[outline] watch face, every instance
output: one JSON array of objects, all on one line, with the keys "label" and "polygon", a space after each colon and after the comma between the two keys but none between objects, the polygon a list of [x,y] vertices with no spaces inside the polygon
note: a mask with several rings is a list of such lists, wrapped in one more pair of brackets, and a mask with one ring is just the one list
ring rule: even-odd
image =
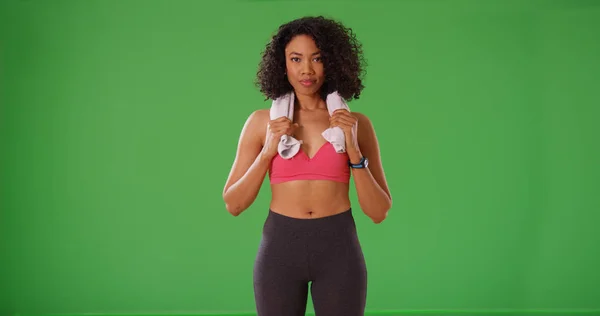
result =
[{"label": "watch face", "polygon": [[348,162],[351,167],[354,168],[366,168],[368,165],[368,159],[366,157],[362,157],[360,161],[361,162],[355,163],[357,164],[352,164],[350,161]]}]

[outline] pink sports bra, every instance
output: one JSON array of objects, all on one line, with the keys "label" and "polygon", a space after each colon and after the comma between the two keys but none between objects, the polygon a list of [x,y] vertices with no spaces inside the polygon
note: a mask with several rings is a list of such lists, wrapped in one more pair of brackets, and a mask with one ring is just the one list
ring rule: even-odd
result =
[{"label": "pink sports bra", "polygon": [[350,175],[350,167],[348,164],[348,157],[346,153],[341,154],[336,152],[332,144],[326,141],[319,149],[313,158],[309,158],[302,149],[293,157],[289,159],[283,159],[280,155],[276,155],[273,159],[270,168],[269,176],[271,184],[275,184],[295,180],[328,180],[345,183],[349,183]]}]

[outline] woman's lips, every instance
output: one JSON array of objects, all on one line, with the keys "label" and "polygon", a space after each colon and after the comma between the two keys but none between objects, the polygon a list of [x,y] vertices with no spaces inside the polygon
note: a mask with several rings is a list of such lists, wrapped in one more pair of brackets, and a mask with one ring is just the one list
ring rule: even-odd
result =
[{"label": "woman's lips", "polygon": [[308,79],[306,80],[301,80],[300,83],[305,86],[310,86],[314,84],[314,81],[312,80],[308,80]]}]

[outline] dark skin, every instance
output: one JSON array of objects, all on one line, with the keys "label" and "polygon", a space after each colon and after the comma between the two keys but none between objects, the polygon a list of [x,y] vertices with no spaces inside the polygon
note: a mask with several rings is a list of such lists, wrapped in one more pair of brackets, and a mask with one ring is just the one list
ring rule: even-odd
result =
[{"label": "dark skin", "polygon": [[[318,48],[310,36],[299,35],[292,39],[286,47],[286,75],[295,92],[296,100],[294,123],[285,117],[270,121],[268,109],[257,110],[249,116],[241,133],[234,162],[224,188],[223,195],[227,210],[234,216],[238,216],[254,202],[269,168],[270,162],[277,154],[277,143],[283,134],[291,135],[303,141],[302,150],[311,158],[315,156],[326,141],[320,134],[327,128],[338,126],[344,131],[346,142],[346,153],[351,162],[358,162],[363,155],[369,159],[369,167],[364,169],[351,169],[361,209],[375,223],[380,223],[385,219],[392,204],[392,200],[381,161],[378,141],[372,124],[368,117],[360,113],[337,110],[330,117],[325,101],[320,97],[319,92],[325,78]],[[270,208],[275,212],[294,218],[316,218],[338,214],[350,208],[349,185],[325,180],[301,180],[272,185],[272,197]]]}]

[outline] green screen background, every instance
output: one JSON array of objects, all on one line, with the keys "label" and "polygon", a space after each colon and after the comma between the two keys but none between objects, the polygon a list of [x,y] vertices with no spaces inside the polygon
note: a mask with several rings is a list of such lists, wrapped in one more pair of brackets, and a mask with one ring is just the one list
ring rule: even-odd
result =
[{"label": "green screen background", "polygon": [[243,122],[254,109],[270,107],[252,84],[261,51],[279,24],[304,15],[322,14],[339,19],[352,27],[364,45],[368,68],[362,99],[350,103],[351,109],[369,115],[375,126],[394,204],[387,220],[376,226],[359,210],[355,190],[351,190],[357,224],[369,270],[368,311],[487,310],[557,310],[600,309],[600,178],[598,138],[600,134],[600,1],[226,1],[5,0],[0,5],[1,85],[0,311],[1,315],[67,313],[174,313],[253,312],[252,267],[271,193],[266,182],[256,202],[237,219],[226,212],[221,196]]}]

